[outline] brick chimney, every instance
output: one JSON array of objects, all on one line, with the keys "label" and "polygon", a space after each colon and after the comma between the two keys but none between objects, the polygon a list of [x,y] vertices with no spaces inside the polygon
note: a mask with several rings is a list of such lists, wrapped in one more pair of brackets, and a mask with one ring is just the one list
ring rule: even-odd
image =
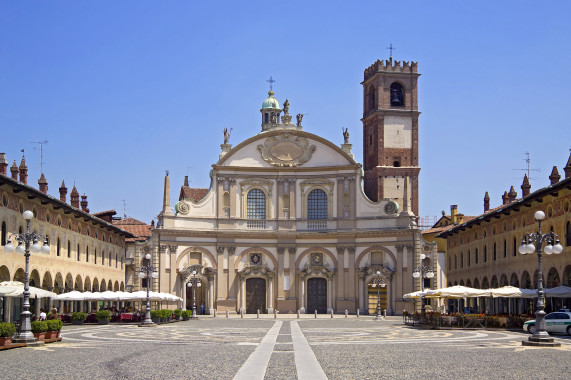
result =
[{"label": "brick chimney", "polygon": [[70,194],[70,205],[73,207],[78,208],[80,207],[79,202],[79,194],[75,186],[75,184]]},{"label": "brick chimney", "polygon": [[457,205],[451,205],[451,222],[455,224],[457,221]]},{"label": "brick chimney", "polygon": [[523,182],[521,186],[522,192],[522,197],[525,197],[529,195],[530,193],[531,186],[528,179],[527,174],[526,175],[525,173]]},{"label": "brick chimney", "polygon": [[552,185],[553,185],[560,181],[561,176],[559,175],[558,171],[557,166],[553,166],[553,168],[550,176],[549,177],[551,186]]},{"label": "brick chimney", "polygon": [[489,211],[490,207],[490,198],[488,192],[486,191],[484,199],[484,212],[485,212]]},{"label": "brick chimney", "polygon": [[18,172],[19,170],[17,165],[14,159],[12,166],[10,167],[11,177],[13,180],[18,181]]},{"label": "brick chimney", "polygon": [[5,153],[0,153],[0,174],[5,175],[6,177],[7,173],[8,162],[5,156]]},{"label": "brick chimney", "polygon": [[184,179],[184,186],[189,187],[189,183],[188,176],[185,176]]},{"label": "brick chimney", "polygon": [[44,193],[47,194],[48,188],[48,182],[43,173],[42,173],[40,178],[38,181],[39,186],[39,190]]},{"label": "brick chimney", "polygon": [[62,183],[59,189],[60,199],[60,201],[65,203],[67,202],[66,198],[67,194],[67,189],[63,180],[62,179]]},{"label": "brick chimney", "polygon": [[24,155],[23,154],[19,168],[20,182],[26,185],[27,185],[28,168],[26,164]]},{"label": "brick chimney", "polygon": [[507,205],[509,202],[509,197],[507,192],[506,190],[502,196],[502,205]]},{"label": "brick chimney", "polygon": [[515,201],[517,197],[517,194],[513,186],[512,185],[508,194],[508,199],[509,203],[511,203]]},{"label": "brick chimney", "polygon": [[81,197],[81,207],[82,211],[89,213],[89,209],[86,207],[88,206],[87,197],[84,193]]},{"label": "brick chimney", "polygon": [[567,178],[571,177],[571,153],[570,156],[565,167],[564,168],[565,178]]}]

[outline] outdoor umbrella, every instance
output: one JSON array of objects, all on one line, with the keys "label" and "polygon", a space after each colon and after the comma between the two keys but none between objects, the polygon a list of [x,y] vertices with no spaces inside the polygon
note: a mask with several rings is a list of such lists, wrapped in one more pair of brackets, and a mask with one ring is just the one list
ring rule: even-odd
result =
[{"label": "outdoor umbrella", "polygon": [[544,289],[545,296],[549,297],[566,298],[571,298],[571,287],[563,286],[556,286],[558,287]]},{"label": "outdoor umbrella", "polygon": [[[0,283],[0,296],[13,297],[18,297],[23,295],[24,289],[24,283],[17,281],[6,281]],[[29,285],[30,297],[35,298],[52,298],[56,297],[56,293],[55,293],[42,289],[31,286]]]},{"label": "outdoor umbrella", "polygon": [[499,288],[489,289],[492,297],[518,298],[533,298],[537,297],[537,290],[533,289],[526,289],[510,286],[506,286]]}]

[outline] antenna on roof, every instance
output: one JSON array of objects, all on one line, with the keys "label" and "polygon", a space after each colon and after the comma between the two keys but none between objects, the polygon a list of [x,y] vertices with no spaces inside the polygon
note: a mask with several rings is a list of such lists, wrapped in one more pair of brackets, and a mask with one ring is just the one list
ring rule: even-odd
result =
[{"label": "antenna on roof", "polygon": [[126,207],[127,203],[126,205],[126,200],[123,199],[122,201],[123,203],[123,218],[125,219],[127,217],[126,214],[126,209],[127,209]]},{"label": "antenna on roof", "polygon": [[[42,141],[32,142],[29,143],[39,144],[40,146],[40,172],[43,173],[43,145],[48,143],[47,139]],[[23,153],[23,150],[22,151]]]},{"label": "antenna on roof", "polygon": [[534,168],[536,169],[530,169],[530,163],[531,161],[529,152],[525,152],[526,157],[525,161],[527,165],[527,168],[523,169],[511,169],[514,170],[526,171],[529,180],[535,179],[530,176],[530,172],[533,171],[540,172],[540,169]]}]

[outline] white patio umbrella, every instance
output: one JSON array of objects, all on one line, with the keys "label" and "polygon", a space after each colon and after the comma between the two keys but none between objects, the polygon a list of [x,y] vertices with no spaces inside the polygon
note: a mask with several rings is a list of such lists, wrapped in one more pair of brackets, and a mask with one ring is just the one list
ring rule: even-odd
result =
[{"label": "white patio umbrella", "polygon": [[86,300],[87,293],[92,294],[89,292],[80,292],[75,290],[70,292],[60,294],[55,297],[55,300],[64,301],[82,301]]},{"label": "white patio umbrella", "polygon": [[537,289],[526,289],[510,286],[505,286],[500,288],[489,289],[492,297],[516,298],[533,298],[537,297]]},{"label": "white patio umbrella", "polygon": [[426,295],[427,291],[416,291],[414,292],[408,293],[403,295],[403,298],[419,298]]},{"label": "white patio umbrella", "polygon": [[571,298],[571,287],[563,286],[559,286],[557,287],[544,289],[545,296],[548,297],[567,298]]},{"label": "white patio umbrella", "polygon": [[477,289],[458,285],[450,287],[431,290],[427,290],[425,297],[430,298],[461,298],[484,297],[490,297],[491,294],[489,289]]},{"label": "white patio umbrella", "polygon": [[[0,296],[11,297],[18,297],[23,296],[24,288],[24,283],[17,281],[6,281],[0,283]],[[35,298],[53,298],[57,296],[56,293],[51,292],[37,287],[29,286],[30,297]]]}]

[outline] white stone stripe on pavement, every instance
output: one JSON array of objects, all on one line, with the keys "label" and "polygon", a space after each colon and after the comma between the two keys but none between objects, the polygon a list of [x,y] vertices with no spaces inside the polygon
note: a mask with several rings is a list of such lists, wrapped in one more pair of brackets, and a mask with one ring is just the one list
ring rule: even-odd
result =
[{"label": "white stone stripe on pavement", "polygon": [[328,379],[317,359],[296,321],[291,321],[291,332],[294,350],[294,354],[298,380],[305,380],[312,379],[310,380]]},{"label": "white stone stripe on pavement", "polygon": [[264,337],[258,346],[241,367],[233,379],[236,380],[245,380],[264,379],[267,367],[283,322],[281,321],[277,321]]}]

